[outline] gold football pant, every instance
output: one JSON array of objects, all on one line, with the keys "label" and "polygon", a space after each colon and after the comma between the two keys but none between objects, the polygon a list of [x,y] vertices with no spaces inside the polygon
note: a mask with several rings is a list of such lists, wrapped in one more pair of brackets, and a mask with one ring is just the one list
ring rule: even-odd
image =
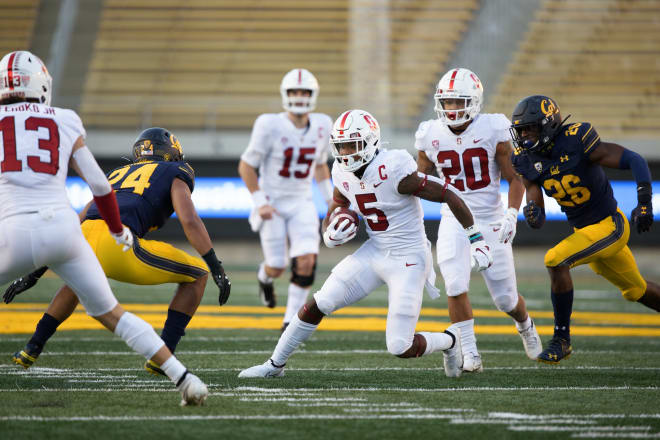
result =
[{"label": "gold football pant", "polygon": [[135,241],[132,249],[122,252],[122,246],[117,244],[111,235],[104,220],[85,220],[81,226],[84,235],[98,259],[107,277],[122,282],[141,285],[153,285],[167,283],[177,283],[192,282],[208,273],[207,265],[201,258],[193,256],[167,243],[153,240],[147,240],[134,236]]},{"label": "gold football pant", "polygon": [[618,208],[616,213],[598,222],[579,229],[575,228],[574,233],[567,237],[546,253],[544,260],[546,267],[568,266],[573,267],[584,264],[588,264],[594,272],[604,277],[621,290],[624,298],[630,301],[636,301],[644,295],[647,285],[639,271],[632,253],[627,245],[630,233],[629,222]]}]

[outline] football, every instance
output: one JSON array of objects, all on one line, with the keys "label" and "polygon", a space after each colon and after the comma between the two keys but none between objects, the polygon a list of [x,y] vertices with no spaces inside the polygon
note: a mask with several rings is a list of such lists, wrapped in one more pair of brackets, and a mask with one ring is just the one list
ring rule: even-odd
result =
[{"label": "football", "polygon": [[339,209],[334,211],[331,215],[329,222],[332,223],[335,219],[335,218],[339,217],[337,224],[338,227],[344,220],[344,219],[348,219],[350,223],[346,223],[342,229],[342,231],[348,229],[351,223],[355,224],[357,228],[359,224],[359,219],[358,214],[354,211],[348,208],[340,207]]}]

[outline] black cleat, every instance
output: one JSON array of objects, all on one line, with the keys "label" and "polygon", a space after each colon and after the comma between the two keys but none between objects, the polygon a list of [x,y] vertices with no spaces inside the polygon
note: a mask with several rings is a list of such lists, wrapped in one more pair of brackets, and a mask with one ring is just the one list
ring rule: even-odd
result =
[{"label": "black cleat", "polygon": [[561,360],[566,359],[572,354],[572,347],[569,341],[558,336],[554,336],[549,343],[548,347],[538,356],[537,361],[549,364],[559,364]]},{"label": "black cleat", "polygon": [[276,297],[274,291],[274,287],[272,283],[264,283],[258,280],[259,284],[259,296],[261,300],[264,305],[270,308],[274,308],[276,305]]}]

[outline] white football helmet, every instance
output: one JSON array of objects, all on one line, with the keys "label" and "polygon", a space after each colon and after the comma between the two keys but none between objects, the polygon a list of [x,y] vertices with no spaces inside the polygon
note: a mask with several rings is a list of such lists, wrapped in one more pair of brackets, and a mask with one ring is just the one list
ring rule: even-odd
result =
[{"label": "white football helmet", "polygon": [[[449,71],[439,80],[434,98],[435,102],[434,108],[440,121],[448,126],[459,126],[475,118],[481,110],[483,93],[483,87],[479,78],[470,70],[463,68],[457,68]],[[453,109],[444,109],[442,101],[445,99],[464,99],[464,104],[463,108]]]},{"label": "white football helmet", "polygon": [[43,104],[50,105],[52,88],[52,79],[44,63],[35,55],[27,51],[15,51],[4,56],[0,62],[0,99],[4,99],[13,97],[24,98],[32,98],[36,99]]},{"label": "white football helmet", "polygon": [[[303,114],[308,113],[314,110],[316,106],[316,102],[319,90],[318,82],[312,73],[305,69],[298,68],[290,71],[283,77],[280,88],[283,110],[296,114]],[[312,93],[309,97],[305,96],[301,97],[288,96],[288,90],[308,90]]]},{"label": "white football helmet", "polygon": [[[341,114],[334,124],[331,133],[330,138],[332,155],[337,161],[339,165],[343,170],[351,172],[356,170],[369,163],[374,157],[378,148],[378,144],[380,137],[380,129],[377,120],[369,113],[363,110],[356,109],[347,111]],[[340,147],[348,143],[354,143],[356,148],[356,153],[345,155],[340,155]]]}]

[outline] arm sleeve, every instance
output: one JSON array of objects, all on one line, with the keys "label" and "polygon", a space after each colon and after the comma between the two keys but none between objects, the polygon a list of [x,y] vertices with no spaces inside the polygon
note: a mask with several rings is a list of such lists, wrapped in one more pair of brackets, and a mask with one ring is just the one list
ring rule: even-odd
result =
[{"label": "arm sleeve", "polygon": [[105,175],[98,165],[88,148],[85,146],[73,152],[73,158],[83,177],[89,186],[94,196],[100,196],[108,194],[112,189]]},{"label": "arm sleeve", "polygon": [[329,137],[332,126],[332,121],[328,115],[324,115],[323,122],[319,128],[320,132],[319,133],[320,137],[318,145],[319,145],[319,153],[317,163],[327,163],[329,154],[330,147],[330,139]]},{"label": "arm sleeve", "polygon": [[254,168],[259,168],[260,164],[268,154],[271,147],[269,128],[268,122],[270,118],[264,114],[257,118],[254,124],[250,140],[247,149],[241,156],[241,160],[242,160]]},{"label": "arm sleeve", "polygon": [[430,121],[424,121],[419,125],[417,130],[415,136],[414,148],[420,151],[425,151],[426,147],[425,139],[430,127]]},{"label": "arm sleeve", "polygon": [[177,172],[174,178],[178,178],[184,181],[188,186],[192,193],[194,189],[195,179],[195,174],[193,169],[188,163],[180,162],[177,168]]},{"label": "arm sleeve", "polygon": [[417,164],[409,153],[404,150],[392,150],[398,157],[393,168],[388,168],[387,172],[388,172],[395,188],[397,188],[402,179],[417,171]]},{"label": "arm sleeve", "polygon": [[496,144],[502,142],[512,142],[510,130],[511,122],[505,115],[501,114],[494,114],[492,125],[494,135],[494,139]]},{"label": "arm sleeve", "polygon": [[75,111],[67,109],[63,109],[66,115],[61,122],[64,127],[75,134],[72,138],[76,139],[79,135],[86,139],[86,131],[84,127],[80,118]]},{"label": "arm sleeve", "polygon": [[593,151],[597,148],[601,141],[600,137],[595,128],[589,123],[583,123],[581,126],[577,136],[580,136],[580,140],[583,146],[583,153],[587,156]]}]

